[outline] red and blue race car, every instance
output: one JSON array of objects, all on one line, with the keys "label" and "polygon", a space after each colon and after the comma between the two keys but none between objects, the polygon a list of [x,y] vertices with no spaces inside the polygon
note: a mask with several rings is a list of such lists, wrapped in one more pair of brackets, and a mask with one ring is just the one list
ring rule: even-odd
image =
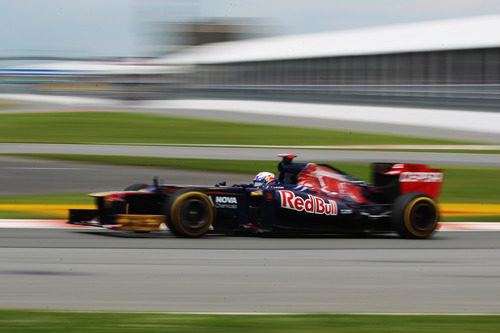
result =
[{"label": "red and blue race car", "polygon": [[388,163],[376,163],[372,165],[373,184],[369,184],[328,165],[322,164],[294,162],[295,155],[282,154],[278,165],[279,177],[271,181],[263,183],[236,184],[229,186],[222,182],[214,186],[203,186],[160,184],[155,180],[152,185],[134,184],[121,191],[90,194],[96,198],[96,210],[70,210],[69,223],[94,226],[120,230],[149,231],[162,230],[165,225],[173,234],[183,237],[199,237],[210,231],[227,234],[331,234],[396,233],[405,238],[428,238],[435,232],[439,218],[437,200],[440,194],[443,177],[442,169],[434,169],[422,164]]}]

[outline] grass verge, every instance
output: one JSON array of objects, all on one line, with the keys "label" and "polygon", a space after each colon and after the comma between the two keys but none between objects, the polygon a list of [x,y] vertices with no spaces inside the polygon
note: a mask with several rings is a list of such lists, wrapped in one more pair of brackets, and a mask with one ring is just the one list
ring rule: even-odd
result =
[{"label": "grass verge", "polygon": [[4,196],[0,196],[0,204],[68,204],[92,204],[94,200],[85,193],[79,194],[55,194],[33,195],[26,195]]},{"label": "grass verge", "polygon": [[83,332],[87,333],[98,332],[118,332],[122,333],[135,332],[215,332],[219,333],[230,332],[307,332],[311,333],[334,332],[356,333],[361,332],[392,332],[417,333],[452,332],[456,333],[469,332],[498,332],[500,328],[500,315],[366,315],[332,314],[263,315],[220,315],[198,314],[130,313],[34,311],[22,310],[0,310],[0,326],[7,332]]},{"label": "grass verge", "polygon": [[128,113],[110,112],[88,112],[79,112],[4,114],[0,115],[0,142],[33,142],[56,143],[114,143],[125,144],[129,143],[144,144],[199,144],[204,143],[223,144],[282,145],[288,146],[303,145],[337,145],[388,144],[473,144],[470,142],[374,134],[346,131],[339,131],[283,126],[264,125],[218,121]]},{"label": "grass verge", "polygon": [[12,106],[13,105],[5,101],[1,100],[0,101],[0,109],[5,109]]},{"label": "grass verge", "polygon": [[75,208],[82,208],[90,209],[94,208],[94,200],[85,193],[79,194],[57,194],[35,195],[26,195],[0,196],[0,219],[63,219],[68,217],[68,209]]}]

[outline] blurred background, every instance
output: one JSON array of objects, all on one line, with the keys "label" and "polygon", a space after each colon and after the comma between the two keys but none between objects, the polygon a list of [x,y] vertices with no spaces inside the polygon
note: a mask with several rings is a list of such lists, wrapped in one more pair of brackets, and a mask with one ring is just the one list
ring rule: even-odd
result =
[{"label": "blurred background", "polygon": [[[293,239],[199,239],[191,241],[154,234],[120,234],[104,232],[32,229],[31,218],[53,218],[70,208],[93,208],[86,193],[124,188],[133,183],[149,183],[156,174],[162,183],[188,184],[247,183],[259,171],[276,169],[276,153],[297,153],[302,161],[326,161],[359,178],[369,181],[368,162],[410,162],[446,165],[442,202],[451,221],[499,221],[500,145],[500,100],[500,0],[0,0],[0,217],[8,220],[0,236],[0,284],[3,288],[0,308],[171,311],[315,312],[500,313],[498,232],[439,234],[436,242],[413,243],[386,237],[365,237]],[[49,324],[21,314],[17,320],[3,314],[5,327],[36,325],[38,331]],[[55,321],[60,329],[69,330],[68,319],[80,317],[66,314]],[[131,324],[132,329],[153,327],[150,321]],[[415,317],[420,326],[446,330]],[[103,325],[91,312],[94,332]],[[160,323],[162,329],[178,329],[178,319],[172,325]],[[484,318],[496,324],[489,332],[498,331],[498,317]],[[350,148],[364,151],[324,150],[325,147]],[[466,332],[461,320],[449,320]],[[476,315],[469,324],[481,328]],[[399,325],[409,328],[406,318]],[[351,325],[355,320],[339,319]]]},{"label": "blurred background", "polygon": [[386,0],[382,1],[356,0],[351,1],[219,0],[97,0],[79,1],[51,0],[44,1],[28,0],[13,1],[1,0],[3,10],[0,14],[0,94],[23,94],[96,97],[126,101],[184,99],[239,99],[300,101],[348,104],[390,105],[479,110],[496,110],[500,104],[500,4],[495,0],[473,1],[430,0],[414,1]]}]

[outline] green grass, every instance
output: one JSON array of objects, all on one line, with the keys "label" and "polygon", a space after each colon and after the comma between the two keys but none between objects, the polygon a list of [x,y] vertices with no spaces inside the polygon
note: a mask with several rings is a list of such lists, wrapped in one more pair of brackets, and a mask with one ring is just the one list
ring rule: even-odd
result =
[{"label": "green grass", "polygon": [[[0,204],[66,204],[70,205],[79,204],[86,204],[93,205],[95,200],[86,193],[82,193],[80,194],[53,194],[31,195],[0,196]],[[49,211],[38,210],[34,211],[24,211],[0,210],[0,219],[57,219],[61,218],[61,214],[54,213]]]},{"label": "green grass", "polygon": [[274,315],[213,315],[203,314],[197,315],[183,314],[135,313],[76,312],[0,310],[0,327],[6,332],[48,332],[52,333],[63,332],[118,332],[122,333],[135,332],[197,332],[214,333],[237,332],[241,333],[250,332],[257,332],[261,333],[270,332],[306,332],[310,333],[333,332],[355,333],[364,332],[438,333],[445,332],[463,333],[468,332],[498,332],[500,328],[500,315],[483,316],[479,315],[366,315],[330,314]]},{"label": "green grass", "polygon": [[17,106],[17,103],[11,101],[5,100],[0,99],[0,109],[11,108]]},{"label": "green grass", "polygon": [[[22,211],[21,211],[0,210],[0,219],[62,219],[61,215],[57,215],[49,212],[38,211],[40,212]],[[68,214],[66,214],[64,218],[66,218]]]},{"label": "green grass", "polygon": [[54,194],[32,195],[24,195],[4,196],[0,196],[0,204],[64,204],[68,203],[75,204],[91,204],[95,201],[85,193],[79,194]]},{"label": "green grass", "polygon": [[444,166],[445,174],[441,199],[442,202],[453,203],[500,203],[500,168],[459,167],[453,166]]},{"label": "green grass", "polygon": [[4,114],[0,115],[0,142],[33,142],[56,143],[110,143],[121,144],[126,143],[149,144],[241,144],[264,145],[332,145],[383,144],[471,144],[471,142],[372,134],[344,131],[336,131],[320,129],[252,124],[150,115],[113,112],[70,112],[66,113],[46,113]]}]

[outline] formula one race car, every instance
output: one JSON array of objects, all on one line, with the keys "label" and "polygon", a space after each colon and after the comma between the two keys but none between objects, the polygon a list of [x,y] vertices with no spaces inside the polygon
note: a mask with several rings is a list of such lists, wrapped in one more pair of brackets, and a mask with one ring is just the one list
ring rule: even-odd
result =
[{"label": "formula one race car", "polygon": [[378,163],[372,164],[373,186],[328,165],[294,162],[295,155],[281,154],[282,160],[278,165],[279,177],[274,180],[272,176],[266,177],[267,181],[226,186],[225,181],[211,187],[205,186],[161,185],[155,180],[152,185],[134,184],[121,191],[90,194],[96,198],[97,210],[70,210],[69,224],[96,226],[119,230],[152,231],[168,228],[173,234],[183,237],[200,237],[210,230],[227,234],[334,234],[385,233],[397,232],[401,236],[407,238],[427,238],[435,232],[439,217],[439,213],[436,201],[439,196],[443,179],[443,171],[420,164]]}]

